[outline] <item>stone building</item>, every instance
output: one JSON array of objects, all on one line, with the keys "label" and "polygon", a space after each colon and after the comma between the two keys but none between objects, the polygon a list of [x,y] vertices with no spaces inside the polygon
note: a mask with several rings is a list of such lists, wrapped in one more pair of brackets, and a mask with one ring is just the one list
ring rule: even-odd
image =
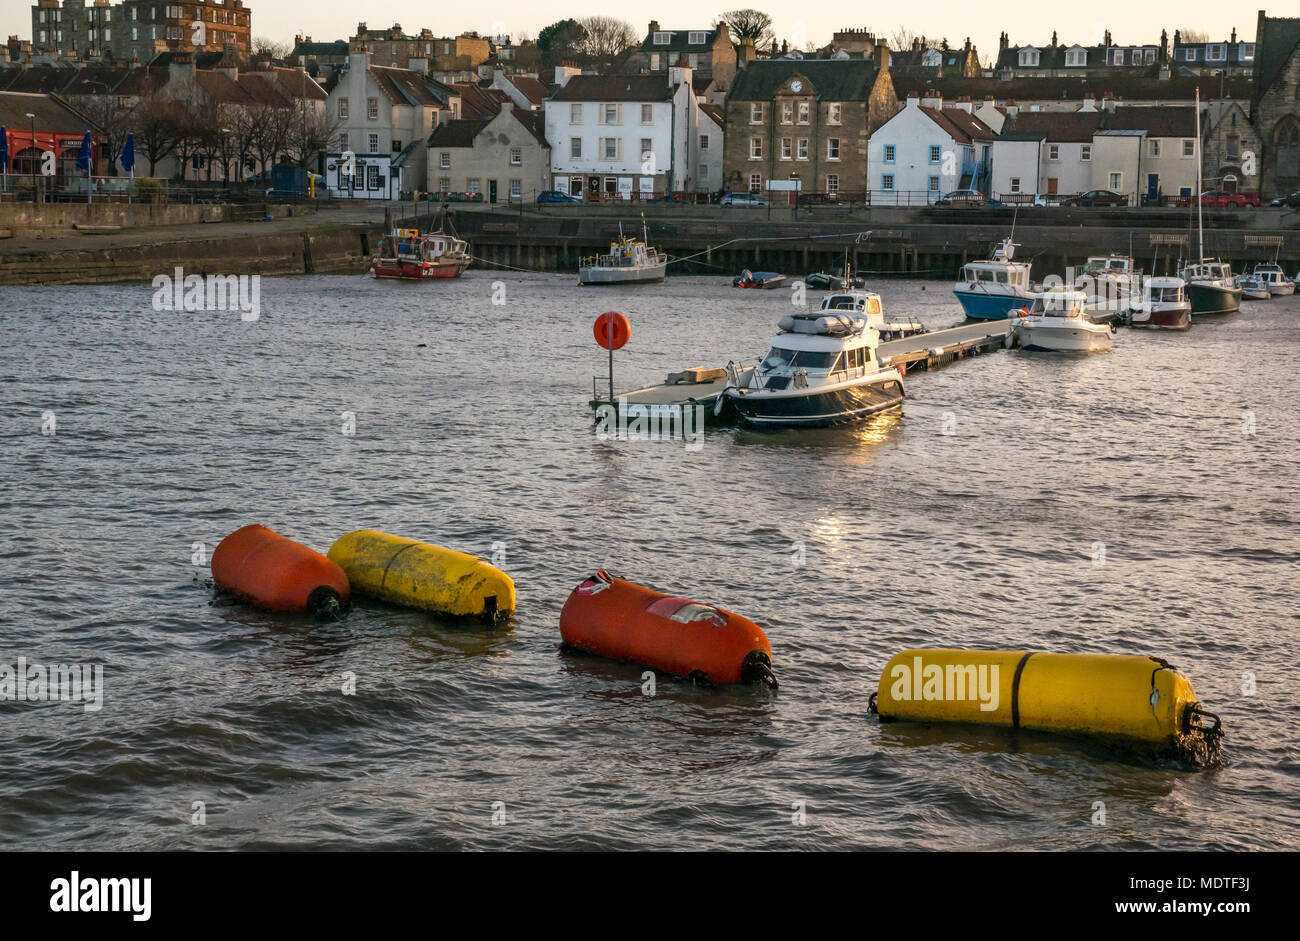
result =
[{"label": "stone building", "polygon": [[723,187],[736,191],[763,191],[770,180],[799,180],[803,191],[861,195],[868,191],[867,143],[871,133],[897,112],[898,102],[889,71],[889,51],[883,42],[875,44],[875,58],[805,59],[773,59],[748,62],[738,73],[726,103]]},{"label": "stone building", "polygon": [[1251,117],[1260,146],[1260,192],[1266,199],[1300,190],[1300,74],[1300,18],[1268,17],[1260,10],[1257,23],[1255,82],[1251,103]]},{"label": "stone building", "polygon": [[399,24],[380,30],[370,30],[365,22],[359,22],[356,35],[350,38],[350,45],[365,44],[374,63],[385,67],[444,73],[471,70],[491,57],[491,42],[475,33],[465,33],[455,37],[437,37],[430,29],[423,29],[416,35],[406,35]]},{"label": "stone building", "polygon": [[1215,190],[1252,192],[1261,190],[1259,158],[1262,149],[1258,133],[1249,118],[1248,103],[1229,99],[1219,102],[1211,102],[1202,108],[1202,160],[1203,188],[1207,191]]},{"label": "stone building", "polygon": [[722,22],[708,29],[664,30],[657,21],[651,20],[643,43],[628,58],[625,68],[630,72],[666,73],[668,69],[682,64],[691,69],[694,78],[706,86],[713,80],[723,89],[729,88],[737,69],[737,52],[732,43],[728,27]]},{"label": "stone building", "polygon": [[79,58],[95,57],[147,63],[161,52],[192,53],[220,51],[233,44],[240,59],[247,59],[250,53],[251,13],[241,0],[188,0],[185,5],[161,3],[154,0],[124,0],[114,6],[107,0],[39,0],[32,8],[33,51],[65,55],[75,53]]},{"label": "stone building", "polygon": [[537,112],[516,107],[512,101],[503,101],[496,115],[487,119],[458,119],[441,123],[428,139],[427,191],[445,194],[458,193],[479,194],[488,204],[530,202],[541,192],[551,188],[550,157],[542,116]]}]

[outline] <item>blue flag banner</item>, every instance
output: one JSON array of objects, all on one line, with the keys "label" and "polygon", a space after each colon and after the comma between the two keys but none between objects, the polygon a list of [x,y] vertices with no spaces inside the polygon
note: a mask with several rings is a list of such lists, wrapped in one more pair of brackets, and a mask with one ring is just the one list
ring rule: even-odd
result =
[{"label": "blue flag banner", "polygon": [[128,133],[120,158],[120,162],[123,169],[128,172],[132,172],[135,164],[135,141],[133,133]]},{"label": "blue flag banner", "polygon": [[6,127],[0,125],[0,172],[8,173],[9,168],[8,134]]},{"label": "blue flag banner", "polygon": [[78,169],[90,171],[92,167],[92,153],[91,134],[88,130],[84,136],[81,145],[76,164]]}]

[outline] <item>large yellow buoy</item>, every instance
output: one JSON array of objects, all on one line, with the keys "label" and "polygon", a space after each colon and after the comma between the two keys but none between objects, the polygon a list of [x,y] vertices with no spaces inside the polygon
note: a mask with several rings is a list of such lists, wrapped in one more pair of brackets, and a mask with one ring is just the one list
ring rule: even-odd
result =
[{"label": "large yellow buoy", "polygon": [[[1157,746],[1181,757],[1205,762],[1217,757],[1220,734],[1218,718],[1202,710],[1190,682],[1162,659],[1148,656],[1045,653],[946,649],[912,649],[893,656],[882,673],[873,703],[882,720],[969,723],[1116,737]],[[1212,729],[1202,724],[1202,717],[1214,719]]]},{"label": "large yellow buoy", "polygon": [[328,556],[344,570],[354,591],[397,604],[448,615],[476,617],[492,623],[513,612],[516,600],[514,583],[509,576],[475,556],[372,530],[359,530],[340,537],[329,550]]}]

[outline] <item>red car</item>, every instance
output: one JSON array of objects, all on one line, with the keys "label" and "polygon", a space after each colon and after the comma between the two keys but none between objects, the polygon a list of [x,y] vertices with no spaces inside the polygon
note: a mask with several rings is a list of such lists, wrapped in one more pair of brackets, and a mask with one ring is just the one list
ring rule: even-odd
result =
[{"label": "red car", "polygon": [[[1201,203],[1202,207],[1221,208],[1257,208],[1261,206],[1261,201],[1258,193],[1244,192],[1208,191],[1201,194]],[[1181,196],[1176,203],[1180,206],[1190,206],[1191,196]]]}]

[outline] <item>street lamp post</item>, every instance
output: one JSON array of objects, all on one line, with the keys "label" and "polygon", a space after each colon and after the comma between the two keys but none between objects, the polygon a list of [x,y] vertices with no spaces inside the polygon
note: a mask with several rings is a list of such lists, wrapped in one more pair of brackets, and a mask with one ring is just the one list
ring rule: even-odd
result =
[{"label": "street lamp post", "polygon": [[[33,203],[39,203],[37,187],[37,177],[36,173],[37,161],[32,157],[32,180],[33,190],[32,195]],[[35,113],[28,112],[26,115],[30,120],[31,134],[31,146],[33,151],[37,152],[36,134],[35,127]]]}]

